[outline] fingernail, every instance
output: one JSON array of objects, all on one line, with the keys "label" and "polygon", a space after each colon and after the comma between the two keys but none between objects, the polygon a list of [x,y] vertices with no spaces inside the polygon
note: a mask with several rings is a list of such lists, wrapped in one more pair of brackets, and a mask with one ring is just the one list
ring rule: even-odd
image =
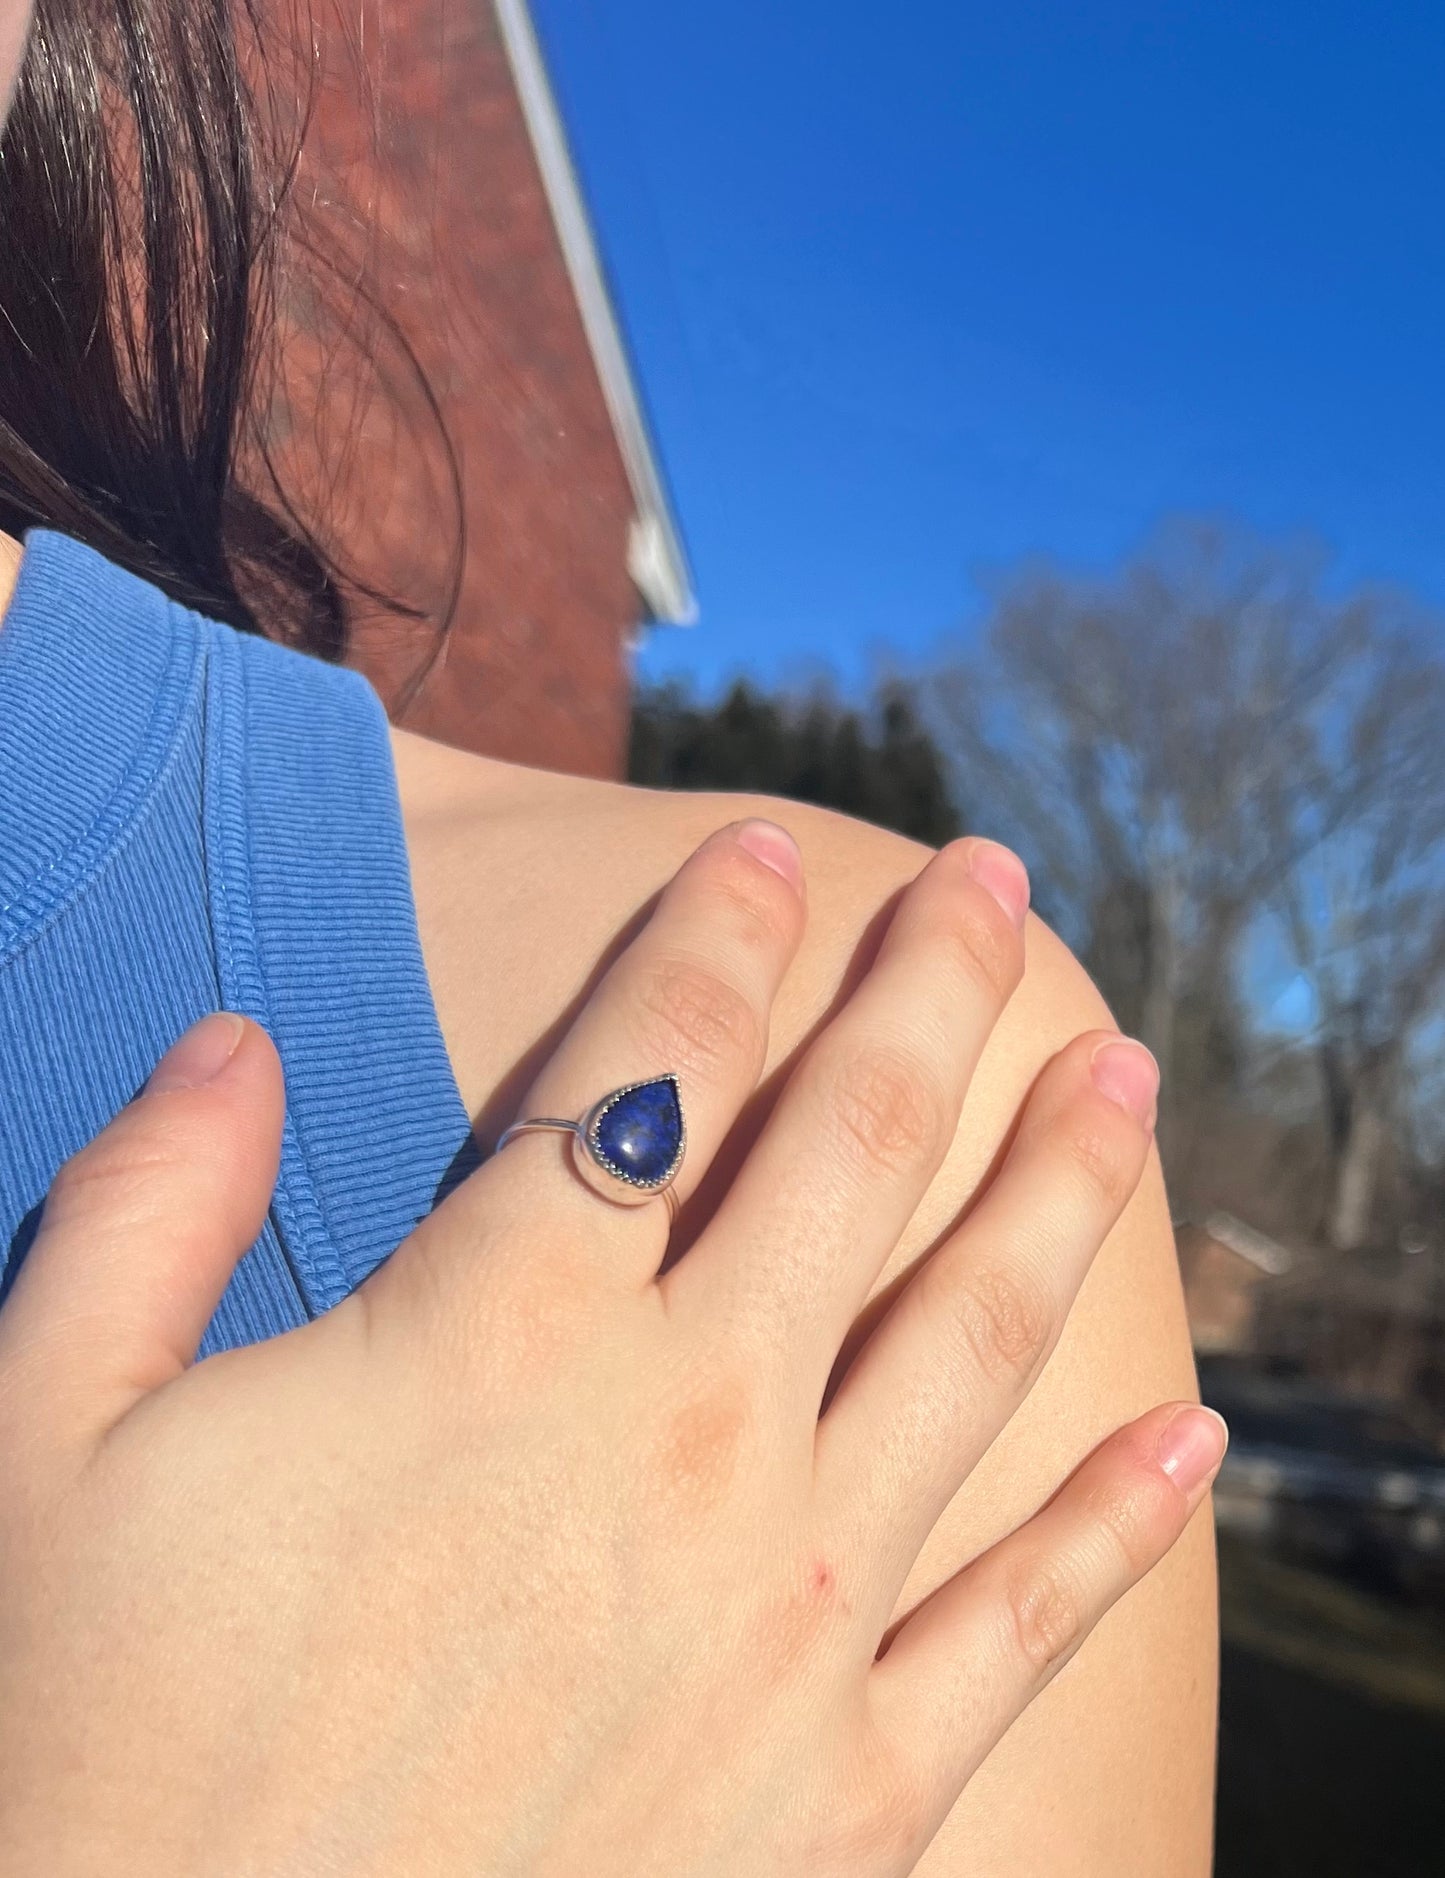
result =
[{"label": "fingernail", "polygon": [[1121,1038],[1102,1043],[1094,1051],[1090,1064],[1093,1081],[1100,1092],[1123,1108],[1148,1129],[1152,1129],[1157,1117],[1157,1099],[1160,1076],[1158,1063],[1147,1047],[1135,1040]]},{"label": "fingernail", "polygon": [[802,890],[803,868],[800,850],[790,834],[779,825],[765,819],[753,818],[741,822],[736,829],[736,840],[745,850],[785,879],[797,890]]},{"label": "fingernail", "polygon": [[1022,862],[1011,850],[991,841],[978,841],[971,850],[968,863],[971,874],[999,903],[1017,927],[1022,928],[1030,901],[1030,886],[1028,874]]},{"label": "fingernail", "polygon": [[148,1095],[201,1086],[213,1080],[233,1058],[244,1033],[244,1021],[234,1013],[218,1012],[205,1017],[185,1033],[160,1060],[147,1085]]},{"label": "fingernail", "polygon": [[1190,1406],[1181,1409],[1170,1419],[1159,1436],[1157,1452],[1160,1467],[1185,1494],[1192,1492],[1215,1471],[1221,1462],[1228,1444],[1228,1429],[1222,1418],[1213,1410],[1200,1406]]}]

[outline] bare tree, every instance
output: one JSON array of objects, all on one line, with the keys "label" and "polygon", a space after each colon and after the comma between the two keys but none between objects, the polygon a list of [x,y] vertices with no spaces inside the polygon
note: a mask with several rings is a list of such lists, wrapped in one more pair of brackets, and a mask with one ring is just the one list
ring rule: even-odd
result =
[{"label": "bare tree", "polygon": [[1382,1151],[1390,1134],[1407,1124],[1401,1105],[1410,1085],[1411,1054],[1439,1009],[1445,979],[1445,670],[1438,627],[1395,597],[1381,593],[1362,603],[1370,628],[1359,652],[1333,688],[1328,707],[1307,725],[1306,748],[1291,787],[1272,790],[1262,806],[1264,818],[1296,861],[1274,884],[1270,897],[1315,1002],[1314,1037],[1328,1137],[1335,1173],[1324,1226],[1332,1244],[1347,1250],[1366,1242]]},{"label": "bare tree", "polygon": [[1315,1050],[1334,1172],[1321,1224],[1339,1246],[1359,1244],[1368,1221],[1378,1147],[1402,1084],[1402,1066],[1445,973],[1441,838],[1445,798],[1440,636],[1398,597],[1370,591],[1331,597],[1318,549],[1265,543],[1237,526],[1189,520],[1170,525],[1121,571],[1098,579],[1071,576],[1046,563],[1024,567],[996,583],[980,650],[942,674],[937,694],[968,800],[992,804],[998,826],[1034,860],[1050,914],[1081,950],[1120,1020],[1150,1044],[1164,1068],[1163,1132],[1187,1155],[1186,1108],[1202,1084],[1226,1074],[1248,1016],[1240,963],[1248,939],[1274,918],[1314,996],[1313,1024],[1295,1042]]}]

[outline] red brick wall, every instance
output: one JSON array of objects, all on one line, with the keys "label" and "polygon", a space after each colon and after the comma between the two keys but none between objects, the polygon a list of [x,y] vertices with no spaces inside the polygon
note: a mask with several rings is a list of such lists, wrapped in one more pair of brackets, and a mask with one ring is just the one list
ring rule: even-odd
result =
[{"label": "red brick wall", "polygon": [[[303,182],[328,251],[348,257],[369,227],[369,266],[434,386],[462,465],[468,545],[462,593],[445,653],[400,722],[450,743],[521,762],[603,776],[623,773],[628,706],[627,638],[641,607],[625,565],[632,501],[489,0],[367,0],[364,64],[372,95],[358,80],[354,49],[329,40]],[[319,457],[332,464],[345,449],[339,482],[345,546],[385,585],[436,595],[450,535],[446,482],[414,388],[379,330],[369,351],[383,383],[378,394],[353,363],[330,366]],[[381,617],[359,635],[357,660],[389,698],[434,640]],[[324,364],[298,337],[301,382]],[[303,331],[325,329],[294,299]],[[293,392],[299,410],[312,388]]]}]

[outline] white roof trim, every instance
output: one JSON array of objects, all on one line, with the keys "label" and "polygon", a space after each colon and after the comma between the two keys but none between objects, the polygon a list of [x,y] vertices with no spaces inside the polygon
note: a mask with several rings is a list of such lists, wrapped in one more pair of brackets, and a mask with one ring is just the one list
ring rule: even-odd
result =
[{"label": "white roof trim", "polygon": [[691,625],[698,616],[691,575],[662,479],[565,132],[526,0],[494,0],[495,11],[582,319],[636,505],[628,546],[628,569],[655,621]]},{"label": "white roof trim", "polygon": [[1267,1275],[1279,1275],[1289,1270],[1293,1262],[1288,1249],[1267,1235],[1251,1227],[1225,1211],[1214,1211],[1202,1222],[1205,1232]]}]

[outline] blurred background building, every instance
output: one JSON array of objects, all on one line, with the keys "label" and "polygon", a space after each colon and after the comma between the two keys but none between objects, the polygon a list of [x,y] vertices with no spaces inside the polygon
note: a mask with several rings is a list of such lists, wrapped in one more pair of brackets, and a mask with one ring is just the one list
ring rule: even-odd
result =
[{"label": "blurred background building", "polygon": [[[346,550],[386,591],[421,596],[431,620],[446,608],[453,571],[460,576],[447,643],[404,716],[407,727],[455,745],[538,766],[616,777],[625,770],[633,640],[647,623],[689,623],[695,611],[689,568],[581,187],[525,0],[410,0],[405,8],[366,5],[319,14],[315,88],[303,176],[312,241],[332,267],[332,301],[293,301],[292,395],[276,426],[296,432],[322,404],[339,435],[294,437],[298,457],[333,463],[342,433],[348,462],[342,530]],[[383,609],[358,646],[358,661],[393,700],[437,648],[427,620],[411,634]],[[360,311],[363,348],[336,351],[337,311]],[[428,404],[433,396],[456,459],[450,463]],[[466,556],[454,571],[448,558],[464,535]],[[315,378],[326,377],[327,399],[315,399]]]}]

